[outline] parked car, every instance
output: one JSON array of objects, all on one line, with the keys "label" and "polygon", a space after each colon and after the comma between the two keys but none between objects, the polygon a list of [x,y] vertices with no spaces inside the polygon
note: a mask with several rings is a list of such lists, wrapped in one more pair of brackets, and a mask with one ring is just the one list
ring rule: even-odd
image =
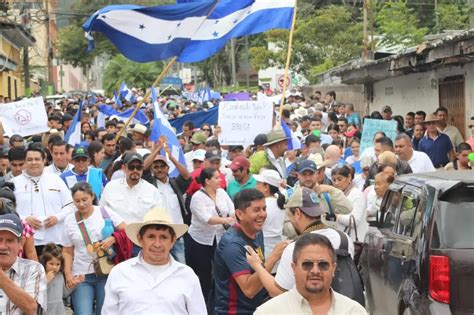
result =
[{"label": "parked car", "polygon": [[385,196],[376,222],[369,228],[360,262],[361,273],[365,284],[368,307],[372,314],[474,314],[474,171],[439,171],[430,173],[401,175],[391,185]]}]

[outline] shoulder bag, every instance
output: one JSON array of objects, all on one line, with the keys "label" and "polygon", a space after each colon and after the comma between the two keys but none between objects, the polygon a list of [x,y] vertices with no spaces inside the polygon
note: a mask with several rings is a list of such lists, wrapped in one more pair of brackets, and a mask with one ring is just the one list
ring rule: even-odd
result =
[{"label": "shoulder bag", "polygon": [[354,216],[350,215],[349,227],[346,227],[345,231],[349,236],[351,233],[352,229],[354,229],[355,241],[353,242],[354,246],[354,263],[355,263],[357,267],[359,264],[359,260],[363,250],[363,242],[359,241],[357,232],[357,228]]}]

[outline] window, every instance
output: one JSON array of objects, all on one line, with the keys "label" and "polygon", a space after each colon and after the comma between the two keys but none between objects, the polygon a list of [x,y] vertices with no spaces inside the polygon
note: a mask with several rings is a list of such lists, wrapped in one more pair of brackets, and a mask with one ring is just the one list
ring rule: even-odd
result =
[{"label": "window", "polygon": [[401,205],[400,216],[398,221],[398,225],[394,232],[398,234],[410,237],[412,236],[413,227],[421,223],[421,218],[419,218],[417,204],[418,206],[419,200],[410,196],[403,196],[403,201]]},{"label": "window", "polygon": [[398,213],[400,206],[402,200],[401,191],[390,191],[386,195],[383,204],[383,210],[380,218],[381,222],[381,228],[391,229],[396,226],[396,220],[398,216]]}]

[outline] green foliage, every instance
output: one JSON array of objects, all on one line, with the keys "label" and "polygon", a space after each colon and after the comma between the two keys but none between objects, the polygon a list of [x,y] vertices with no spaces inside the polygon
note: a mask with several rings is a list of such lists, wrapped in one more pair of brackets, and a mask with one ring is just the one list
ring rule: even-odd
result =
[{"label": "green foliage", "polygon": [[111,94],[111,91],[117,89],[121,82],[124,81],[137,87],[149,88],[161,72],[163,68],[162,62],[142,63],[136,63],[125,58],[123,55],[119,54],[112,58],[107,65],[105,70],[103,79],[104,83],[103,87],[107,93]]},{"label": "green foliage", "polygon": [[308,80],[311,82],[316,83],[318,83],[318,80],[317,75],[326,71],[334,67],[335,66],[332,60],[327,59],[321,64],[312,67],[309,72],[309,76]]},{"label": "green foliage", "polygon": [[378,32],[384,37],[380,42],[381,45],[400,45],[404,47],[410,47],[419,44],[423,41],[423,37],[428,33],[428,29],[425,27],[418,28],[419,21],[413,9],[408,8],[406,2],[402,1],[398,1],[394,2],[387,2],[383,3],[376,16],[376,21]]},{"label": "green foliage", "polygon": [[469,23],[468,6],[460,6],[456,4],[448,3],[443,3],[438,5],[435,13],[437,17],[438,21],[438,25],[433,29],[437,33],[441,32],[445,30],[464,30],[469,28]]},{"label": "green foliage", "polygon": [[[291,65],[291,69],[307,77],[313,83],[316,74],[327,69],[329,65],[337,66],[359,56],[362,51],[362,23],[354,18],[354,14],[348,6],[330,5],[317,10],[306,8],[298,16],[294,38]],[[266,33],[266,38],[268,42],[274,43],[279,50],[275,51],[263,51],[267,48],[261,47],[251,50],[251,64],[258,69],[264,68],[270,65],[277,65],[284,68],[288,46],[288,31],[279,30]]]}]

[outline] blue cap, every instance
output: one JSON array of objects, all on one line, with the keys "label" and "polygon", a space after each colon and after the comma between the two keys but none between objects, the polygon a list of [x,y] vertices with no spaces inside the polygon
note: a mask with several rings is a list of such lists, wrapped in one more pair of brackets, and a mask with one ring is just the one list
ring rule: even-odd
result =
[{"label": "blue cap", "polygon": [[315,162],[307,159],[300,162],[298,162],[297,168],[297,172],[300,173],[307,171],[316,172],[317,170],[317,166]]}]

